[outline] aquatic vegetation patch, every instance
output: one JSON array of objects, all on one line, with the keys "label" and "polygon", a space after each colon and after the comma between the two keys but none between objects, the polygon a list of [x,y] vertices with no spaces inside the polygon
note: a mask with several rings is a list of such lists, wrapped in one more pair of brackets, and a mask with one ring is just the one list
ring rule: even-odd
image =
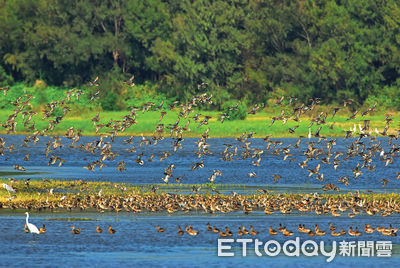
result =
[{"label": "aquatic vegetation patch", "polygon": [[[354,217],[359,214],[375,215],[384,217],[396,213],[400,213],[400,193],[387,193],[381,194],[350,192],[339,194],[322,194],[312,193],[308,194],[292,193],[283,194],[259,190],[245,194],[225,194],[218,191],[220,185],[201,185],[182,185],[175,188],[163,185],[134,186],[129,184],[121,183],[74,181],[59,181],[51,180],[45,181],[33,180],[27,184],[21,181],[12,184],[18,191],[12,194],[5,189],[0,190],[0,209],[51,210],[85,211],[96,210],[101,212],[110,211],[120,212],[122,211],[138,213],[143,212],[166,212],[170,213],[181,212],[227,213],[241,211],[246,214],[256,211],[264,211],[265,215],[278,214],[283,214],[287,215],[295,213],[325,215]],[[164,191],[173,190],[184,187],[187,192],[183,193]],[[48,190],[49,186],[58,186],[57,190],[66,190],[63,192],[56,192]],[[0,181],[6,183],[5,178]],[[68,192],[72,188],[74,192]],[[247,186],[242,186],[245,190]]]}]

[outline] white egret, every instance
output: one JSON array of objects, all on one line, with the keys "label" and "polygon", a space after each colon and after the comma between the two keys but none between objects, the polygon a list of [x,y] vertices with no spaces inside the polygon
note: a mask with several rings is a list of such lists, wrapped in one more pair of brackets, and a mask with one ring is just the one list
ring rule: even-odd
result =
[{"label": "white egret", "polygon": [[16,190],[12,187],[5,183],[2,184],[2,185],[4,189],[5,189],[10,193],[11,192],[12,193],[16,193]]},{"label": "white egret", "polygon": [[39,230],[35,225],[28,222],[29,217],[29,213],[28,212],[24,213],[27,215],[26,218],[26,224],[30,232],[31,233],[40,234]]}]

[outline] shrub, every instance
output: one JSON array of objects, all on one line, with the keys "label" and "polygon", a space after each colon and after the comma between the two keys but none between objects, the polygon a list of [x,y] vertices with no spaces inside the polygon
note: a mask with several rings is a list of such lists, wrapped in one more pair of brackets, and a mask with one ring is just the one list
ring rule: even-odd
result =
[{"label": "shrub", "polygon": [[52,113],[51,114],[52,117],[63,117],[63,109],[60,107],[55,107]]},{"label": "shrub", "polygon": [[246,118],[247,114],[247,108],[245,103],[232,100],[232,101],[225,102],[222,106],[224,113],[226,113],[229,117],[226,119],[229,120],[243,120]]},{"label": "shrub", "polygon": [[117,104],[118,96],[118,95],[111,90],[109,90],[106,96],[100,99],[100,104],[103,110],[108,111],[112,111],[119,110],[119,108]]},{"label": "shrub", "polygon": [[149,84],[147,83],[143,85],[136,85],[133,87],[128,86],[126,90],[124,101],[124,105],[127,107],[141,107],[144,103],[148,102],[152,102],[157,105],[164,101],[163,107],[166,107],[172,103],[175,99],[168,99],[165,94],[161,93],[155,85]]},{"label": "shrub", "polygon": [[33,86],[36,88],[40,89],[41,90],[45,89],[47,86],[46,82],[42,80],[38,79],[39,80],[36,80]]},{"label": "shrub", "polygon": [[400,110],[400,91],[398,87],[399,86],[393,85],[395,86],[386,86],[378,92],[375,93],[368,96],[364,103],[365,106],[370,107],[376,103],[378,103],[377,110]]},{"label": "shrub", "polygon": [[11,86],[14,82],[13,77],[7,74],[3,67],[1,65],[0,67],[0,87]]}]

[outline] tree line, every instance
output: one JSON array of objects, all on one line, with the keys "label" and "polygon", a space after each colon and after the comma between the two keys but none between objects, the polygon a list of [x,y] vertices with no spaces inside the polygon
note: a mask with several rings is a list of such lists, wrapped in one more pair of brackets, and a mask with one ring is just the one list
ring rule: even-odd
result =
[{"label": "tree line", "polygon": [[167,97],[184,100],[205,91],[212,94],[216,105],[220,105],[229,100],[240,99],[252,103],[265,101],[275,93],[297,97],[302,101],[321,96],[330,104],[350,98],[360,104],[372,99],[385,101],[389,99],[400,109],[400,89],[400,2],[396,0],[235,0],[92,0],[88,1],[68,0],[1,0],[0,5],[0,81],[2,85],[20,81],[31,83],[39,78],[50,85],[66,87],[79,87],[98,76],[105,86],[117,95],[121,94],[121,89],[115,81],[127,81],[133,74],[135,84],[149,83]]}]

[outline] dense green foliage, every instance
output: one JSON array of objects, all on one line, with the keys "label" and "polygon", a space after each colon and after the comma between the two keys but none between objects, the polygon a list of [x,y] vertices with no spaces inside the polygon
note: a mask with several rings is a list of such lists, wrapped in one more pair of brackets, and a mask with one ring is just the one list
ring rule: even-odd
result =
[{"label": "dense green foliage", "polygon": [[236,120],[238,119],[243,120],[246,118],[247,114],[247,108],[245,103],[244,102],[236,103],[236,102],[232,100],[233,101],[228,101],[223,104],[222,106],[224,113],[225,117],[226,115],[226,120]]},{"label": "dense green foliage", "polygon": [[[283,1],[205,0],[194,1],[186,0],[108,0],[104,1],[48,0],[9,0],[0,2],[0,86],[20,81],[34,82],[38,78],[52,86],[81,87],[97,75],[100,79],[101,96],[108,97],[101,104],[103,109],[114,110],[146,100],[147,94],[132,94],[121,84],[135,74],[135,84],[151,83],[145,87],[156,93],[153,97],[161,99],[165,97],[184,100],[197,93],[207,91],[214,95],[214,103],[218,109],[228,99],[246,99],[247,103],[265,102],[270,93],[281,88],[286,95],[296,96],[303,101],[311,97],[321,97],[329,103],[339,102],[350,97],[360,104],[381,99],[389,107],[399,109],[400,89],[400,2],[396,0],[322,1],[306,0]],[[207,86],[197,86],[204,82]]]}]

